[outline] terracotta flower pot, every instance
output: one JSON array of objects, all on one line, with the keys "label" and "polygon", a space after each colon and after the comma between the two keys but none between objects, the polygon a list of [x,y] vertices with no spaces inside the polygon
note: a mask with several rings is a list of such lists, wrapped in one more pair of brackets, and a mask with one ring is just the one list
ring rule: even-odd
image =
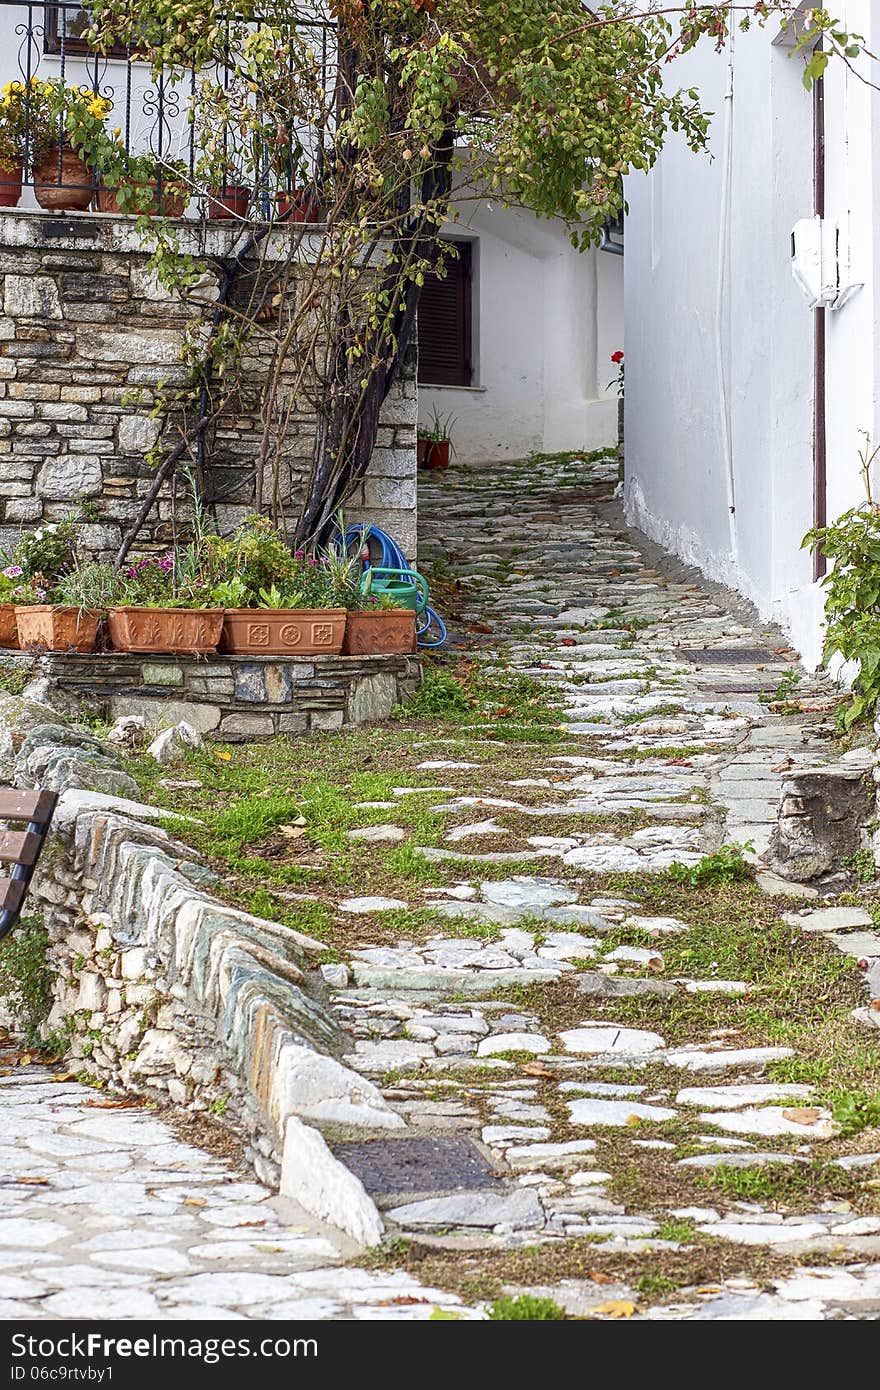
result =
[{"label": "terracotta flower pot", "polygon": [[346,611],[342,609],[279,609],[226,609],[223,622],[223,648],[230,653],[262,655],[339,655],[342,648],[346,623]]},{"label": "terracotta flower pot", "polygon": [[349,611],[347,618],[342,654],[354,656],[384,654],[408,654],[414,651],[416,646],[415,615],[411,610],[392,609],[388,610]]},{"label": "terracotta flower pot", "polygon": [[[128,215],[139,216],[146,215],[151,216],[160,215],[172,218],[182,217],[190,198],[189,190],[183,189],[175,180],[167,179],[162,182],[162,191],[160,197],[158,181],[138,182],[133,186],[148,190],[152,196],[148,206],[126,209]],[[125,214],[117,200],[118,190],[101,186],[97,192],[98,211],[120,215]]]},{"label": "terracotta flower pot", "polygon": [[21,198],[23,173],[22,166],[12,169],[0,169],[0,207],[15,207]]},{"label": "terracotta flower pot", "polygon": [[288,221],[298,223],[314,223],[320,221],[320,203],[315,193],[309,189],[295,189],[290,191],[280,190],[277,194],[277,209],[279,217],[285,217]]},{"label": "terracotta flower pot", "polygon": [[59,151],[56,145],[34,168],[34,193],[39,205],[45,209],[71,211],[88,209],[94,195],[94,179],[91,171],[73,150],[66,146],[61,149],[59,166]]},{"label": "terracotta flower pot", "polygon": [[15,605],[10,603],[0,604],[0,647],[17,649],[19,644],[15,612]]},{"label": "terracotta flower pot", "polygon": [[74,607],[50,605],[16,606],[15,613],[20,647],[27,650],[40,650],[89,652],[94,649],[101,614],[96,612],[82,611]]},{"label": "terracotta flower pot", "polygon": [[234,184],[227,184],[225,192],[216,190],[209,195],[208,204],[208,217],[212,219],[219,219],[242,218],[246,217],[251,202],[252,190],[245,186]]},{"label": "terracotta flower pot", "polygon": [[444,470],[449,467],[450,459],[450,440],[444,440],[438,441],[422,439],[417,441],[417,465],[430,470]]},{"label": "terracotta flower pot", "polygon": [[223,610],[129,607],[111,608],[108,614],[108,630],[113,648],[122,651],[165,653],[181,652],[200,653],[215,651],[220,639],[223,623]]}]

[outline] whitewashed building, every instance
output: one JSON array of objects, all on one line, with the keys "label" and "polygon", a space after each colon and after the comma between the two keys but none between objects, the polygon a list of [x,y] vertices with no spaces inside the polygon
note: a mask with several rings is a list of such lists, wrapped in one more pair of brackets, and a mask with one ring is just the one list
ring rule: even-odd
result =
[{"label": "whitewashed building", "polygon": [[[880,65],[864,57],[854,65],[859,75],[833,59],[813,93],[802,86],[802,60],[776,23],[735,35],[722,54],[703,47],[675,64],[675,82],[699,87],[705,109],[714,112],[710,159],[692,154],[673,136],[652,173],[628,179],[625,280],[626,417],[626,502],[629,519],[663,545],[753,600],[762,616],[779,621],[810,665],[820,661],[823,605],[817,565],[799,543],[813,523],[834,519],[861,499],[857,453],[866,432],[880,442],[880,95],[863,77],[877,84]],[[880,7],[875,0],[841,0],[833,12],[875,52],[880,48]],[[815,216],[823,220],[823,263],[813,255],[819,239]],[[792,232],[796,227],[795,249],[801,285],[792,275]],[[824,307],[810,308],[809,287]]]},{"label": "whitewashed building", "polygon": [[455,242],[460,255],[449,259],[446,278],[427,283],[420,308],[419,347],[419,413],[422,424],[430,424],[434,412],[455,418],[452,436],[458,460],[468,462],[523,458],[532,453],[595,448],[617,441],[616,369],[609,356],[623,345],[623,258],[612,251],[575,251],[561,222],[503,208],[489,199],[463,205],[458,219],[444,233]]}]

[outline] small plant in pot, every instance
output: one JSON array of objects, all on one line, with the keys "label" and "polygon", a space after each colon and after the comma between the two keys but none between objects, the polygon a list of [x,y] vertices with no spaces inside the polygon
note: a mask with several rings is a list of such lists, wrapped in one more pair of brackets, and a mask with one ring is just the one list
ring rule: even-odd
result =
[{"label": "small plant in pot", "polygon": [[[340,655],[344,636],[349,592],[331,555],[318,556],[299,551],[292,555],[283,537],[267,518],[256,515],[245,520],[231,539],[207,538],[214,578],[213,599],[224,606],[223,648],[235,654],[270,655]],[[345,571],[350,570],[349,561],[344,562]]]},{"label": "small plant in pot", "polygon": [[23,584],[23,568],[13,561],[7,560],[0,572],[0,648],[17,649],[19,645],[15,612],[16,592]]},{"label": "small plant in pot", "polygon": [[21,197],[23,174],[27,145],[27,108],[25,83],[18,81],[6,83],[0,90],[0,207],[6,208],[15,207]]},{"label": "small plant in pot", "polygon": [[45,209],[74,211],[88,209],[96,190],[93,169],[95,152],[106,139],[105,120],[112,107],[111,100],[87,87],[69,86],[61,77],[45,80],[31,77],[26,95],[29,112],[34,191],[38,203]]},{"label": "small plant in pot", "polygon": [[455,452],[452,442],[452,431],[456,422],[451,415],[442,416],[434,407],[430,424],[418,426],[417,457],[418,466],[426,469],[443,470],[449,467],[450,458]]},{"label": "small plant in pot", "polygon": [[99,212],[181,218],[191,197],[188,167],[184,161],[161,158],[151,153],[128,155],[122,146],[114,141],[96,155],[95,163],[101,177],[97,197]]},{"label": "small plant in pot", "polygon": [[144,557],[116,576],[116,587],[108,612],[108,632],[114,650],[148,653],[186,652],[194,655],[215,652],[220,639],[223,620],[222,608],[215,604],[211,591],[201,573],[199,544],[191,544],[164,555]]},{"label": "small plant in pot", "polygon": [[79,552],[78,531],[75,515],[60,522],[46,523],[32,531],[24,533],[14,553],[11,569],[20,570],[20,580],[9,596],[14,605],[19,644],[22,649],[87,652],[94,648],[100,621],[115,578],[110,565],[95,566],[83,562]]}]

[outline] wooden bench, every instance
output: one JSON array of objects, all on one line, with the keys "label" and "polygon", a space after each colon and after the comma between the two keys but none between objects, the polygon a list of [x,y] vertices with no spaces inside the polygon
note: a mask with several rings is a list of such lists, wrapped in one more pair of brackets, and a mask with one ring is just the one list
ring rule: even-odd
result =
[{"label": "wooden bench", "polygon": [[8,788],[0,791],[0,822],[24,824],[27,828],[0,830],[0,865],[3,871],[0,881],[0,940],[10,932],[18,920],[33,873],[49,829],[58,798],[56,793],[49,791],[25,791]]}]

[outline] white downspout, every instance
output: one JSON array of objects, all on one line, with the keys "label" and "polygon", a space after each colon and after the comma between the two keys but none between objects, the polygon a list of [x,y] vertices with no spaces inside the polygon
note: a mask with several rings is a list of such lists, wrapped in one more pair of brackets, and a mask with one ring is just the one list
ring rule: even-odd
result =
[{"label": "white downspout", "polygon": [[716,373],[720,411],[722,450],[724,457],[728,515],[730,559],[734,566],[738,563],[738,548],[734,468],[728,383],[729,364],[726,360],[723,325],[730,245],[733,144],[734,42],[732,29],[728,41],[729,53],[724,101],[724,128],[722,166],[722,182],[718,244],[718,267],[715,310],[715,339]]}]

